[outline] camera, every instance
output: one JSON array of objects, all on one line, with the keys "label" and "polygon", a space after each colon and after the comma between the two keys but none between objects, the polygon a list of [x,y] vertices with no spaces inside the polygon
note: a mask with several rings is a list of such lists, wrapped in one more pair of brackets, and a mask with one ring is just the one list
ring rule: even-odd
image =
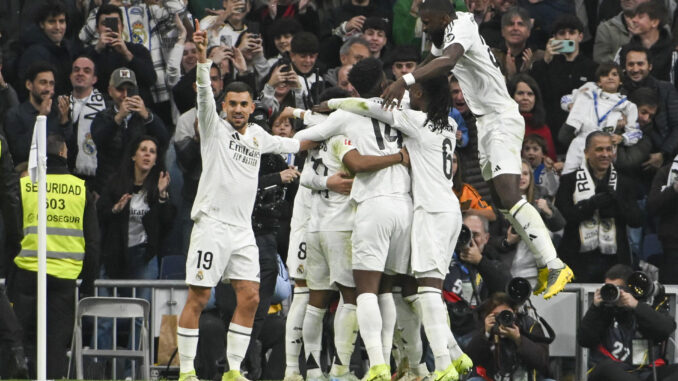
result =
[{"label": "camera", "polygon": [[282,215],[282,211],[284,200],[284,194],[287,187],[276,185],[272,185],[264,188],[258,188],[255,201],[252,217],[252,223],[253,229],[256,233],[266,229],[277,229],[280,225],[279,219]]},{"label": "camera", "polygon": [[472,238],[472,233],[466,224],[462,224],[460,231],[455,248],[455,252],[459,253],[461,251],[466,248],[470,247],[470,243]]},{"label": "camera", "polygon": [[532,287],[527,279],[520,277],[515,277],[507,284],[506,288],[506,292],[509,296],[516,304],[521,305],[529,298],[532,291]]},{"label": "camera", "polygon": [[104,17],[101,21],[102,25],[112,30],[113,32],[118,33],[118,17]]},{"label": "camera", "polygon": [[516,320],[516,315],[510,310],[503,310],[496,315],[495,319],[498,325],[506,327],[510,327],[513,326]]},{"label": "camera", "polygon": [[627,285],[631,294],[638,300],[642,300],[644,301],[649,300],[657,296],[665,294],[665,289],[663,285],[658,282],[654,281],[645,273],[641,271],[633,272],[627,281]]},{"label": "camera", "polygon": [[620,295],[620,291],[619,287],[613,284],[607,283],[601,287],[600,292],[601,298],[604,304],[609,305],[614,305],[619,299]]},{"label": "camera", "polygon": [[276,62],[274,66],[282,66],[280,70],[282,72],[288,72],[292,69],[292,64],[291,59],[288,51],[282,53],[282,57]]},{"label": "camera", "polygon": [[269,115],[268,108],[259,100],[255,100],[254,103],[255,107],[254,111],[250,114],[248,122],[257,124],[258,125],[265,129],[269,129],[268,123],[268,119]]}]

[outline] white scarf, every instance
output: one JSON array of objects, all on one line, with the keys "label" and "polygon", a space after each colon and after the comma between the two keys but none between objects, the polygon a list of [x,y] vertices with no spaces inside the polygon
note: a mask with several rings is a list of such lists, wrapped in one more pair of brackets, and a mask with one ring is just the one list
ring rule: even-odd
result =
[{"label": "white scarf", "polygon": [[[591,218],[580,223],[579,229],[581,246],[580,247],[580,252],[587,252],[599,248],[602,254],[616,254],[617,250],[616,235],[616,228],[614,218],[600,218],[598,209],[596,210]],[[585,158],[584,161],[575,174],[575,190],[573,195],[574,203],[576,204],[581,201],[588,199],[595,195],[595,184],[588,170]],[[611,167],[608,184],[612,189],[616,190],[617,180],[617,172],[611,164]]]},{"label": "white scarf", "polygon": [[666,185],[662,187],[662,191],[668,187],[671,187],[678,179],[678,154],[674,159],[671,167],[669,173]]},{"label": "white scarf", "polygon": [[97,114],[106,108],[103,96],[96,88],[91,93],[82,103],[81,107],[75,109],[76,101],[71,94],[70,100],[71,106],[71,115],[74,125],[77,125],[77,141],[78,151],[76,159],[74,173],[87,176],[95,176],[97,165],[97,150],[91,134],[91,124]]}]

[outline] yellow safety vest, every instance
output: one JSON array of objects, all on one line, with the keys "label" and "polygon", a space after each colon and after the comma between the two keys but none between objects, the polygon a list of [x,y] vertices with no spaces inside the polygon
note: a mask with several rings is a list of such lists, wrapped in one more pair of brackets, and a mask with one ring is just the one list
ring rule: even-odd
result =
[{"label": "yellow safety vest", "polygon": [[[47,174],[47,231],[46,250],[47,274],[61,279],[77,279],[82,269],[85,252],[85,241],[83,231],[83,219],[86,200],[86,190],[84,181],[70,174]],[[21,244],[22,248],[20,253],[14,259],[15,264],[21,269],[37,272],[38,265],[37,260],[38,238],[37,234],[38,214],[38,186],[30,181],[29,176],[20,179],[22,200],[24,237]]]}]

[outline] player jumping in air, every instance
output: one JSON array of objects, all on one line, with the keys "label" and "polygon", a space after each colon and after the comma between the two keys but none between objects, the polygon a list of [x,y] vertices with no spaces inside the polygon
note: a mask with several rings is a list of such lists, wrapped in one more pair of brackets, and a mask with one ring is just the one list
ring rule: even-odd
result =
[{"label": "player jumping in air", "polygon": [[548,299],[560,292],[573,277],[572,270],[558,258],[548,232],[537,210],[521,197],[519,186],[521,167],[521,147],[524,134],[524,122],[517,105],[509,95],[497,61],[480,35],[472,14],[456,12],[449,0],[426,0],[420,7],[420,16],[424,30],[432,42],[430,59],[412,73],[406,75],[389,86],[382,94],[385,107],[393,107],[399,104],[407,87],[419,82],[452,72],[459,81],[467,103],[477,120],[480,162],[483,177],[491,183],[493,192],[502,208],[502,212],[532,252],[539,268],[538,284],[535,288],[535,295],[545,291],[544,298]]}]

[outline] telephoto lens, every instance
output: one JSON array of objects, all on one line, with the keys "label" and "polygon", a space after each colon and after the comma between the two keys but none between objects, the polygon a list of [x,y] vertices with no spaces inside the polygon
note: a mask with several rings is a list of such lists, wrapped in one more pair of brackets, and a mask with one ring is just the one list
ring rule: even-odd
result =
[{"label": "telephoto lens", "polygon": [[464,224],[462,224],[460,232],[458,237],[457,242],[455,249],[457,253],[464,249],[464,248],[468,248],[470,246],[470,242],[472,238],[472,233],[468,227]]},{"label": "telephoto lens", "polygon": [[502,310],[496,317],[496,321],[498,324],[502,326],[507,327],[513,326],[514,323],[516,318],[514,313],[510,310]]},{"label": "telephoto lens", "polygon": [[520,305],[524,303],[529,297],[532,291],[532,287],[527,279],[520,277],[515,277],[508,283],[506,288],[506,292],[509,296],[515,303]]},{"label": "telephoto lens", "polygon": [[665,294],[664,286],[657,282],[652,280],[647,274],[641,271],[637,271],[632,273],[627,282],[630,293],[637,299],[646,301],[656,296]]},{"label": "telephoto lens", "polygon": [[607,283],[601,287],[600,291],[601,297],[604,303],[608,305],[612,305],[616,303],[620,296],[620,291],[617,285]]}]

